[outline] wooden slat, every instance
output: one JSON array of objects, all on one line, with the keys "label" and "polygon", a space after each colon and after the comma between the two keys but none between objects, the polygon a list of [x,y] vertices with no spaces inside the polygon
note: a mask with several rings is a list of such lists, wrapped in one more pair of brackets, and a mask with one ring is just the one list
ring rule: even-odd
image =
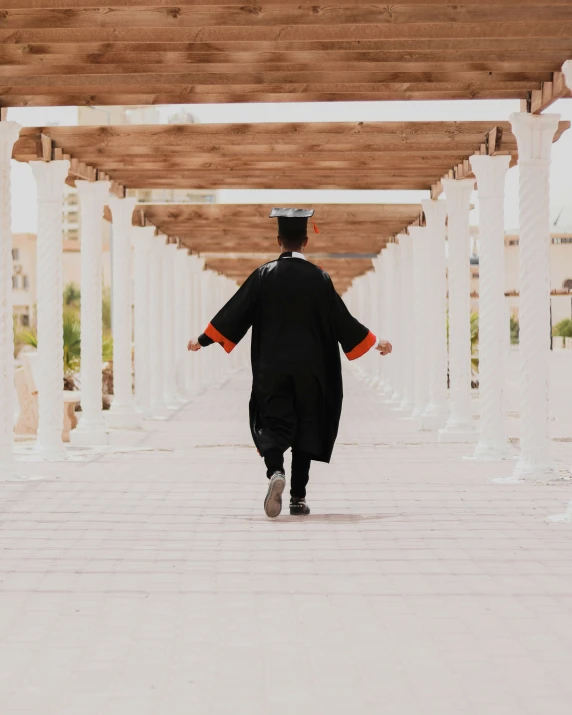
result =
[{"label": "wooden slat", "polygon": [[232,91],[207,94],[189,94],[188,92],[156,93],[144,94],[144,88],[139,88],[138,93],[128,92],[108,93],[61,92],[36,94],[11,92],[0,86],[0,106],[24,107],[43,106],[88,106],[127,105],[150,106],[170,104],[202,104],[288,102],[325,102],[417,100],[506,99],[523,99],[523,90],[485,89],[471,87],[451,90],[410,91],[404,88],[393,91],[380,91],[373,93],[357,93],[353,92],[323,93],[308,92],[292,93],[274,93],[270,91],[263,91],[256,93],[248,93]]},{"label": "wooden slat", "polygon": [[530,95],[527,110],[533,113],[540,113],[546,109],[557,100],[564,97],[571,97],[572,93],[567,86],[563,72],[554,72],[551,81],[547,81],[543,82],[541,88],[537,90],[533,90]]},{"label": "wooden slat", "polygon": [[45,106],[144,105],[190,103],[334,101],[416,99],[516,98],[536,112],[564,94],[559,74],[563,62],[572,56],[572,5],[568,0],[449,3],[427,0],[389,4],[352,0],[322,6],[311,0],[185,0],[177,4],[163,0],[46,0],[2,0],[0,16],[0,106]]},{"label": "wooden slat", "polygon": [[[49,136],[55,148],[108,175],[110,180],[131,188],[247,188],[432,189],[434,196],[440,179],[456,166],[457,176],[469,174],[468,157],[477,152],[486,153],[488,145],[497,154],[502,133],[502,150],[508,152],[513,164],[516,159],[516,142],[508,122],[501,122],[496,127],[489,122],[351,122],[347,123],[312,123],[104,126],[24,128],[14,148],[13,157],[23,162],[37,159],[40,135]],[[555,140],[570,126],[568,122],[560,122]]]},{"label": "wooden slat", "polygon": [[[101,0],[2,0],[2,9],[43,9],[98,8],[102,6]],[[216,7],[231,8],[252,6],[255,10],[260,4],[259,0],[178,0],[177,5],[181,7],[200,7],[209,8]],[[104,7],[111,8],[146,8],[173,7],[172,0],[107,0]],[[569,0],[546,0],[542,2],[535,0],[503,0],[502,5],[506,7],[513,7],[524,8],[541,6],[546,8],[551,7],[565,6],[569,5]],[[264,7],[316,7],[315,0],[264,0]],[[415,6],[432,8],[446,4],[443,0],[414,0]],[[351,6],[371,6],[371,0],[352,0]],[[478,9],[481,3],[473,1],[465,4],[465,6],[473,6]],[[407,5],[407,0],[401,2],[391,7],[397,7]],[[351,4],[346,0],[346,5]]]},{"label": "wooden slat", "polygon": [[[572,8],[568,5],[552,5],[547,13],[547,3],[538,3],[520,7],[516,18],[514,9],[504,3],[450,5],[443,3],[438,5],[396,4],[389,6],[348,2],[328,7],[325,12],[319,6],[300,3],[288,3],[234,6],[226,5],[223,12],[213,8],[207,1],[188,7],[156,7],[150,6],[116,7],[113,11],[102,13],[99,7],[50,9],[20,9],[3,12],[2,27],[13,29],[42,28],[147,28],[224,28],[243,29],[280,28],[350,26],[354,28],[373,25],[405,30],[410,37],[412,26],[429,25],[449,36],[447,29],[472,25],[477,32],[482,25],[491,26],[502,38],[518,31],[523,33],[530,23],[538,23],[552,27],[556,21],[564,22],[572,20]],[[501,22],[504,26],[496,29]]]}]

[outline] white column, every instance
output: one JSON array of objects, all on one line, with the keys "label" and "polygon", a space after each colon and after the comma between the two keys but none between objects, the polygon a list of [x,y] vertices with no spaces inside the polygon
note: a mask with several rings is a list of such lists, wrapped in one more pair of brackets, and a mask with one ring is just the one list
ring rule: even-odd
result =
[{"label": "white column", "polygon": [[[394,330],[395,316],[392,309],[393,292],[392,289],[392,274],[393,252],[396,248],[395,244],[389,243],[384,250],[382,254],[383,268],[383,298],[386,309],[385,333],[383,338],[389,340],[393,345],[395,342]],[[384,395],[389,403],[394,392],[395,358],[395,349],[394,352],[384,358],[385,368],[385,386]]]},{"label": "white column", "polygon": [[[379,333],[377,315],[377,290],[375,272],[369,271],[364,276],[364,281],[366,288],[366,310],[364,314],[364,318],[366,327],[376,334]],[[367,382],[369,388],[376,388],[378,380],[378,375],[377,370],[380,355],[375,350],[370,350],[365,357],[365,367],[367,371]]]},{"label": "white column", "polygon": [[506,317],[504,287],[505,276],[504,217],[504,197],[505,181],[510,162],[510,156],[495,156],[475,155],[470,158],[471,166],[476,176],[478,188],[480,221],[479,277],[479,403],[480,407],[479,438],[473,457],[480,460],[498,460],[508,457],[506,435],[503,415],[504,353],[506,333]]},{"label": "white column", "polygon": [[426,290],[429,314],[428,325],[430,335],[428,340],[429,400],[422,422],[424,427],[435,429],[444,427],[449,412],[447,384],[448,359],[446,326],[447,316],[446,294],[447,288],[445,244],[446,201],[428,200],[422,201],[427,227],[428,252]]},{"label": "white column", "polygon": [[[384,339],[386,327],[382,274],[383,270],[382,255],[381,252],[377,257],[373,259],[377,315],[376,318],[376,323],[373,329],[379,339]],[[385,389],[384,360],[380,359],[379,353],[376,356],[376,382],[375,389],[381,395]]]},{"label": "white column", "polygon": [[[211,271],[207,269],[202,271],[199,275],[200,279],[200,300],[201,318],[200,322],[201,326],[200,330],[203,331],[213,317],[210,290],[210,285]],[[210,386],[213,380],[213,373],[212,364],[216,358],[209,352],[218,349],[218,346],[214,345],[205,350],[198,353],[202,354],[201,365],[201,387],[204,388]]]},{"label": "white column", "polygon": [[109,427],[133,429],[140,426],[140,418],[135,409],[132,384],[132,343],[133,329],[132,306],[132,271],[131,262],[132,252],[131,237],[133,212],[137,202],[137,198],[118,198],[110,195],[108,202],[112,215],[112,313],[114,396],[108,416]]},{"label": "white column", "polygon": [[391,275],[391,296],[390,308],[392,315],[392,327],[393,341],[389,339],[395,346],[396,350],[393,363],[394,392],[393,391],[392,400],[395,404],[395,409],[400,409],[403,401],[404,381],[405,377],[401,358],[403,354],[403,345],[404,335],[407,328],[404,324],[402,302],[401,279],[401,263],[403,253],[397,243],[394,242],[392,251],[390,255],[391,259],[390,265]]},{"label": "white column", "polygon": [[401,342],[399,358],[402,364],[402,378],[403,396],[400,408],[405,412],[412,413],[415,402],[415,322],[414,299],[413,258],[412,238],[409,234],[403,233],[396,236],[399,242],[400,262],[401,315],[404,328],[401,335]]},{"label": "white column", "polygon": [[[549,518],[550,521],[563,522],[572,522],[572,501],[570,501],[567,508],[565,513],[560,515],[554,516]],[[572,89],[572,61],[568,60],[570,61],[565,62],[562,68],[568,88]]]},{"label": "white column", "polygon": [[12,150],[20,132],[20,125],[15,122],[0,122],[0,393],[1,397],[0,402],[0,478],[12,472],[13,468],[14,438],[14,326],[12,314],[12,209],[10,189],[10,161],[12,157]]},{"label": "white column", "polygon": [[62,206],[65,180],[71,163],[65,159],[51,162],[30,162],[37,185],[38,197],[37,276],[37,310],[38,368],[36,376],[39,418],[36,451],[47,459],[58,459],[66,454],[62,440],[63,418],[63,302],[62,298],[63,284]]},{"label": "white column", "polygon": [[[204,299],[203,294],[204,270],[205,260],[194,255],[193,260],[194,266],[193,270],[194,274],[193,285],[193,326],[192,335],[195,339],[206,329],[208,322],[205,322],[206,311],[203,304]],[[192,356],[195,367],[194,372],[195,394],[199,394],[204,389],[206,382],[205,357],[208,353],[208,350],[202,350]]]},{"label": "white column", "polygon": [[[352,292],[351,297],[352,305],[349,309],[360,322],[364,323],[364,291],[363,276],[359,276],[353,281],[352,288]],[[366,374],[362,360],[356,360],[347,365],[359,379],[364,379]]]},{"label": "white column", "polygon": [[519,304],[520,338],[519,345],[521,414],[520,457],[514,472],[515,476],[537,476],[552,471],[549,425],[550,286],[550,261],[549,170],[553,137],[558,127],[559,115],[532,115],[524,113],[515,113],[510,116],[512,128],[517,140],[520,172],[520,300]]},{"label": "white column", "polygon": [[21,126],[14,122],[0,121],[0,128],[0,393],[1,397],[0,402],[0,478],[13,470],[14,416],[15,409],[14,392],[14,336],[12,294],[12,231],[10,168],[13,147],[18,138]]},{"label": "white column", "polygon": [[476,433],[473,424],[471,408],[471,356],[470,333],[470,244],[469,223],[470,201],[475,182],[471,179],[444,179],[443,184],[447,199],[449,263],[448,261],[449,307],[449,364],[450,386],[450,411],[446,426],[439,432],[439,441],[444,442],[471,442],[476,440]]},{"label": "white column", "polygon": [[[203,331],[206,326],[202,326],[200,319],[200,278],[199,273],[202,269],[202,261],[196,255],[189,255],[187,262],[187,284],[189,288],[189,313],[187,331],[187,342],[192,338],[197,338]],[[196,396],[200,391],[201,387],[200,380],[200,364],[202,351],[196,353],[188,354],[185,366],[185,380],[188,396]]]},{"label": "white column", "polygon": [[163,264],[165,257],[164,236],[158,236],[152,239],[151,248],[150,277],[149,286],[149,346],[150,350],[149,359],[150,378],[149,382],[150,394],[150,411],[153,419],[165,419],[167,409],[164,397],[163,379],[163,346],[164,342],[163,327]]},{"label": "white column", "polygon": [[175,354],[176,368],[175,373],[177,393],[183,401],[187,402],[188,398],[186,386],[185,371],[187,352],[186,346],[190,337],[187,330],[188,316],[190,309],[188,297],[187,263],[188,253],[184,248],[178,248],[174,258],[175,280]]},{"label": "white column", "polygon": [[151,261],[151,254],[155,231],[154,225],[145,227],[132,227],[131,233],[134,252],[134,348],[135,402],[138,413],[143,417],[151,417],[150,364],[151,344],[150,346],[152,304]]},{"label": "white column", "polygon": [[107,202],[110,185],[110,181],[98,181],[94,182],[79,180],[75,182],[80,200],[81,223],[81,405],[82,409],[81,418],[76,429],[71,432],[70,437],[71,444],[86,446],[104,445],[108,443],[108,434],[105,425],[102,407],[102,257],[103,209]]},{"label": "white column", "polygon": [[175,376],[175,297],[174,274],[174,255],[177,250],[177,244],[168,243],[163,246],[164,257],[163,262],[163,339],[162,343],[163,351],[163,385],[165,402],[168,408],[175,409],[179,407],[181,403],[177,391]]},{"label": "white column", "polygon": [[429,372],[428,343],[431,339],[428,323],[429,317],[428,303],[427,264],[429,241],[428,228],[416,226],[408,228],[412,241],[413,273],[413,302],[415,331],[414,336],[414,406],[412,417],[419,418],[425,414],[429,401]]}]

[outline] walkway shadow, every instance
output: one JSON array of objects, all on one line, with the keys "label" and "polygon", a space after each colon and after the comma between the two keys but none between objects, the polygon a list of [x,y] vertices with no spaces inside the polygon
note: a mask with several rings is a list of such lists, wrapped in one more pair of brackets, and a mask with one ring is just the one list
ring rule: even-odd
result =
[{"label": "walkway shadow", "polygon": [[368,515],[346,514],[311,514],[307,516],[303,516],[283,515],[273,520],[263,516],[249,517],[239,517],[250,521],[274,521],[282,523],[290,522],[334,523],[359,523],[363,522],[376,521],[405,516],[404,512],[399,514],[376,514]]}]

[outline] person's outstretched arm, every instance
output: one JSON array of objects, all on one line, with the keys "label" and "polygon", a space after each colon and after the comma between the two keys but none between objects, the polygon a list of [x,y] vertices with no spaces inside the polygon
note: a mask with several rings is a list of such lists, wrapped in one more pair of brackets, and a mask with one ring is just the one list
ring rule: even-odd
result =
[{"label": "person's outstretched arm", "polygon": [[244,336],[251,326],[254,319],[255,311],[260,285],[260,275],[258,270],[252,274],[209,323],[204,332],[197,338],[191,339],[188,344],[188,351],[196,351],[215,342],[221,344],[227,353],[231,352]]},{"label": "person's outstretched arm", "polygon": [[338,340],[347,358],[351,361],[362,356],[374,347],[382,355],[386,355],[392,352],[392,344],[386,340],[380,340],[366,327],[357,320],[349,311],[343,300],[336,291],[331,282],[331,290],[332,310],[335,328]]}]

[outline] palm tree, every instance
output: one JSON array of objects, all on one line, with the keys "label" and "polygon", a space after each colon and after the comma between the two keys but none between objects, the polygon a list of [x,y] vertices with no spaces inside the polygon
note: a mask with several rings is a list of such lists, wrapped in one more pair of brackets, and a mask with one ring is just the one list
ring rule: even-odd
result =
[{"label": "palm tree", "polygon": [[[80,362],[81,340],[81,330],[80,323],[76,310],[71,308],[65,308],[63,314],[63,354],[64,372],[65,376],[69,377],[79,369]],[[27,330],[21,332],[19,337],[23,343],[31,346],[37,349],[38,345],[37,334],[35,330]]]}]

